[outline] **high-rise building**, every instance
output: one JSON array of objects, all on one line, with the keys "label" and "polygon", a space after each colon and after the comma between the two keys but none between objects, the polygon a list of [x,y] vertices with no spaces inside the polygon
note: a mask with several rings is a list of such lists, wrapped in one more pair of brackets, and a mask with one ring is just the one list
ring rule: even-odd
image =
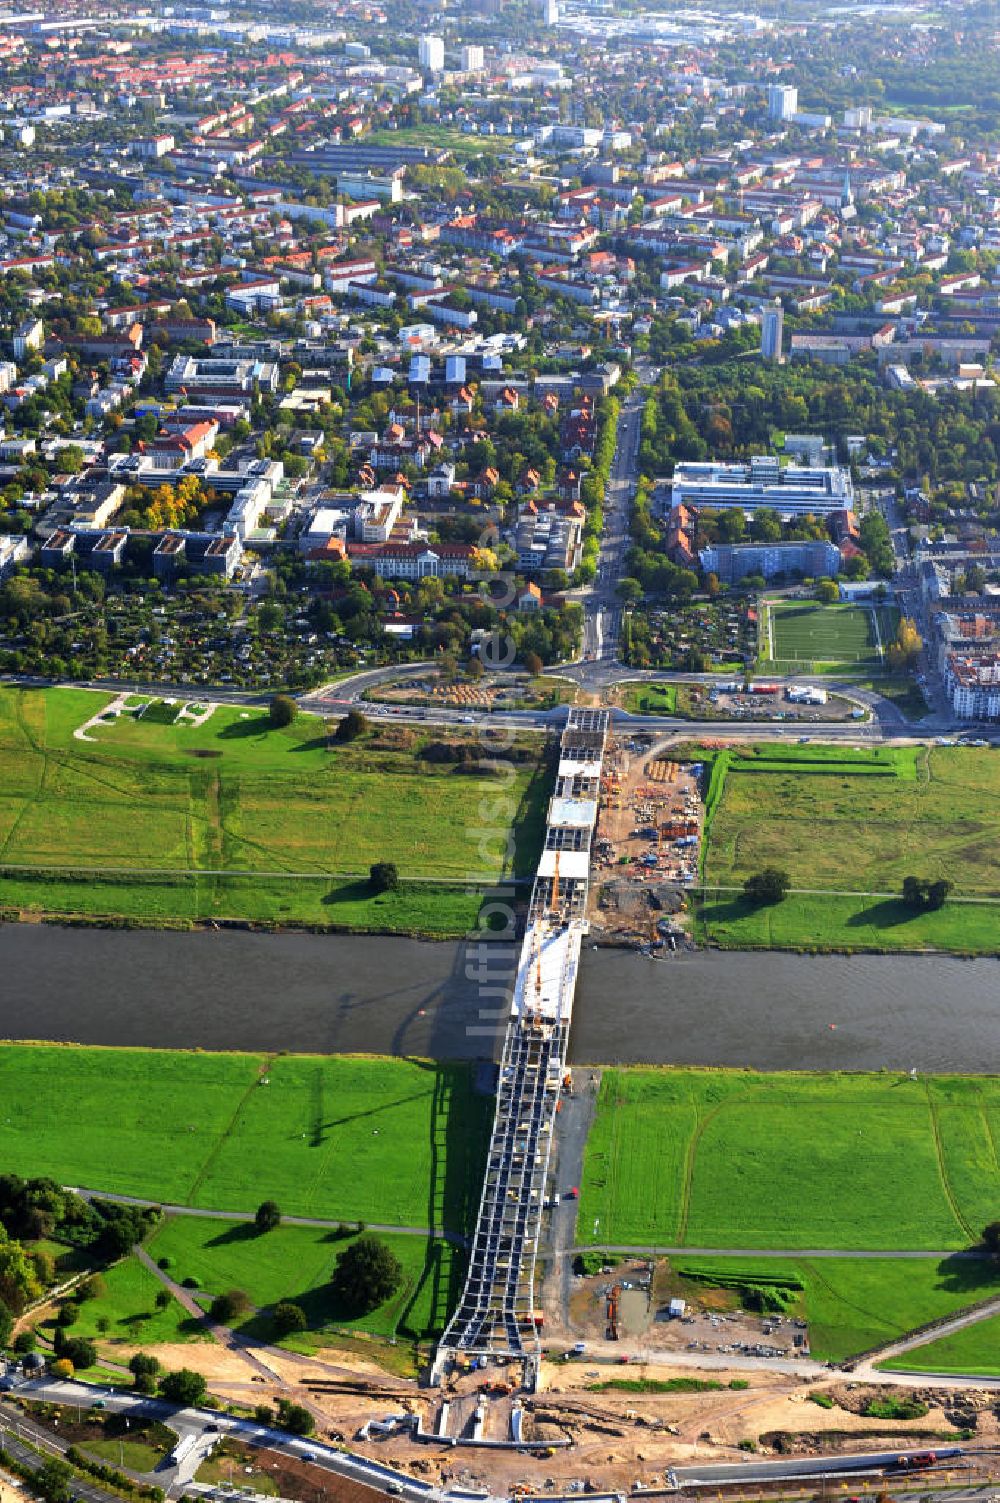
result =
[{"label": "high-rise building", "polygon": [[558,0],[543,0],[541,5],[543,22],[546,25],[556,25],[558,21]]},{"label": "high-rise building", "polygon": [[444,68],[444,43],[441,37],[434,35],[422,35],[419,39],[418,50],[419,64],[422,69],[429,72],[441,72]]},{"label": "high-rise building", "polygon": [[764,309],[762,320],[761,352],[764,359],[782,361],[783,315],[783,309],[778,302]]},{"label": "high-rise building", "polygon": [[466,45],[461,48],[460,59],[461,70],[465,72],[477,72],[482,70],[484,66],[484,48],[479,45]]},{"label": "high-rise building", "polygon": [[788,120],[798,112],[798,91],[795,86],[780,84],[769,86],[767,92],[768,113],[771,118],[784,121]]}]

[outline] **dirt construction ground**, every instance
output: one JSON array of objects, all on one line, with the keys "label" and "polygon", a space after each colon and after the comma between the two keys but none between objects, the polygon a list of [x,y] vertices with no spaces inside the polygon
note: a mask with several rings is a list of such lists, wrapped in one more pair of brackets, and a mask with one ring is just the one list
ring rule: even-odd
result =
[{"label": "dirt construction ground", "polygon": [[605,935],[630,936],[644,943],[661,944],[670,917],[683,911],[685,884],[696,878],[703,813],[695,764],[677,761],[671,756],[671,740],[638,737],[613,741],[606,763],[595,851],[590,917]]},{"label": "dirt construction ground", "polygon": [[[685,1369],[683,1376],[720,1386],[700,1392],[641,1393],[594,1389],[607,1381],[656,1381],[674,1375],[670,1369],[583,1360],[544,1362],[539,1393],[526,1398],[527,1434],[552,1441],[570,1439],[570,1447],[531,1457],[512,1451],[494,1452],[415,1443],[404,1435],[362,1442],[356,1433],[367,1421],[405,1412],[422,1414],[427,1429],[434,1425],[440,1394],[329,1350],[321,1362],[286,1354],[273,1360],[281,1383],[249,1382],[246,1367],[236,1380],[224,1353],[210,1387],[221,1400],[242,1404],[272,1403],[291,1394],[312,1411],[319,1434],[423,1478],[488,1485],[495,1492],[526,1483],[535,1492],[590,1480],[602,1488],[630,1488],[635,1483],[658,1484],[669,1466],[691,1459],[740,1460],[749,1441],[763,1455],[869,1445],[892,1445],[905,1438],[911,1445],[958,1434],[957,1424],[974,1427],[977,1446],[1000,1441],[995,1395],[971,1391],[955,1394],[920,1391],[929,1411],[921,1419],[887,1422],[855,1413],[876,1390],[836,1381],[822,1383],[775,1373]],[[815,1389],[830,1394],[834,1407],[821,1407],[808,1399]],[[159,1355],[179,1366],[179,1353],[164,1349]],[[209,1368],[205,1348],[198,1349],[198,1367]],[[179,1349],[190,1362],[192,1347]],[[501,1409],[510,1401],[490,1399]]]}]

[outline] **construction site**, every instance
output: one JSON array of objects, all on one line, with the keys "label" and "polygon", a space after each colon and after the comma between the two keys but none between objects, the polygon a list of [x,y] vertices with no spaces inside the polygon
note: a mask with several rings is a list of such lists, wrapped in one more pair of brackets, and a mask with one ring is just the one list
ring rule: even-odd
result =
[{"label": "construction site", "polygon": [[672,741],[640,737],[625,737],[609,741],[602,778],[600,824],[594,847],[594,868],[591,896],[591,916],[595,932],[663,952],[684,942],[683,915],[686,911],[686,892],[697,880],[703,821],[701,791],[702,763],[676,759]]}]

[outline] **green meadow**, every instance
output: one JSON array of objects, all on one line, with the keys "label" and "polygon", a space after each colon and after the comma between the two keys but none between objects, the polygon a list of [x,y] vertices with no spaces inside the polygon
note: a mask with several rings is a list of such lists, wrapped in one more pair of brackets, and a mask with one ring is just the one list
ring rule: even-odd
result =
[{"label": "green meadow", "polygon": [[365,1056],[274,1056],[35,1045],[0,1046],[0,1161],[7,1170],[28,1176],[49,1175],[64,1184],[181,1205],[251,1213],[262,1199],[275,1198],[287,1214],[465,1231],[476,1204],[493,1100],[473,1092],[471,1066]]},{"label": "green meadow", "polygon": [[[707,891],[696,908],[697,932],[705,940],[729,947],[781,947],[898,950],[929,948],[993,953],[1000,945],[1000,757],[993,749],[964,747],[857,748],[812,744],[805,746],[758,746],[719,753],[714,759],[707,802],[708,834],[701,867]],[[765,907],[746,904],[737,890],[748,875],[770,864],[789,872],[794,891],[781,904]],[[905,875],[953,881],[954,897],[937,913],[912,912],[898,898]]]},{"label": "green meadow", "polygon": [[603,1074],[596,1118],[586,1148],[577,1240],[594,1244],[780,1249],[947,1251],[971,1246],[994,1215],[1000,1191],[1000,1077],[929,1077],[916,1080],[893,1074],[761,1074],[748,1071],[637,1068],[609,1070]]},{"label": "green meadow", "polygon": [[[156,923],[184,923],[228,919],[440,934],[464,933],[475,923],[480,888],[504,875],[531,873],[543,829],[547,780],[537,763],[518,764],[511,779],[464,773],[420,757],[422,737],[383,740],[374,732],[347,746],[332,743],[321,718],[303,713],[287,729],[272,729],[265,710],[220,706],[200,725],[177,715],[182,706],[159,701],[104,720],[74,736],[111,698],[86,691],[1,688],[0,693],[0,909]],[[403,880],[400,892],[375,896],[366,879],[375,861],[393,861]],[[506,831],[517,828],[513,865],[506,857]],[[503,831],[504,839],[480,842],[484,827]],[[453,817],[457,805],[471,812],[468,820]]]}]

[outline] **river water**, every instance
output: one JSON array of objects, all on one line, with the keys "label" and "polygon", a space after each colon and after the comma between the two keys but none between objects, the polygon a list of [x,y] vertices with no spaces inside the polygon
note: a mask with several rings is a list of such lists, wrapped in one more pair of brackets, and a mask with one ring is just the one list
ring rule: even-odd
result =
[{"label": "river water", "polygon": [[[228,932],[174,933],[0,925],[0,1037],[126,1045],[333,1052],[367,1051],[449,1058],[481,1058],[496,1054],[504,1023],[498,984],[509,978],[509,956],[497,945],[471,948],[393,938]],[[900,1069],[989,1072],[1000,1069],[1000,961],[910,956],[804,956],[764,952],[687,953],[655,962],[629,951],[586,949],[583,958],[569,1055],[575,1063],[643,1062],[811,1069]]]}]

